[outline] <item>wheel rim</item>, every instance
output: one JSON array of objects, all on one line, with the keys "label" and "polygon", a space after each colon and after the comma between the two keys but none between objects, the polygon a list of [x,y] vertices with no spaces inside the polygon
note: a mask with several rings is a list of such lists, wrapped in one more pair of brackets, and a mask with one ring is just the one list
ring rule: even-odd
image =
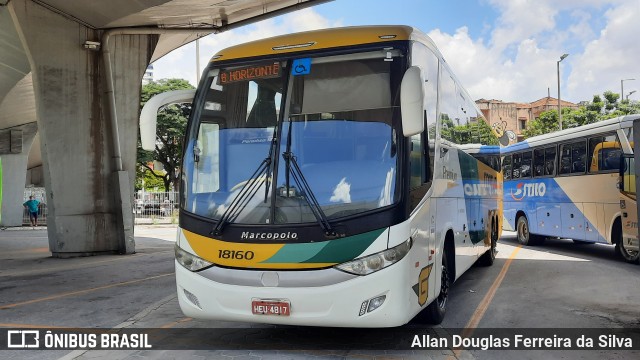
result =
[{"label": "wheel rim", "polygon": [[627,250],[621,243],[620,247],[619,247],[622,254],[626,259],[633,260],[638,258],[639,252],[640,251],[632,250]]},{"label": "wheel rim", "polygon": [[449,278],[448,271],[445,265],[443,264],[442,268],[441,279],[441,288],[440,293],[436,301],[439,308],[443,309],[446,307],[447,297],[448,299],[449,282]]},{"label": "wheel rim", "polygon": [[497,235],[497,231],[492,231],[491,242],[491,256],[492,260],[494,260],[496,256],[497,252],[496,245],[498,236]]},{"label": "wheel rim", "polygon": [[526,220],[519,222],[518,233],[519,238],[521,242],[522,242],[526,241],[529,237],[528,225],[527,224]]}]

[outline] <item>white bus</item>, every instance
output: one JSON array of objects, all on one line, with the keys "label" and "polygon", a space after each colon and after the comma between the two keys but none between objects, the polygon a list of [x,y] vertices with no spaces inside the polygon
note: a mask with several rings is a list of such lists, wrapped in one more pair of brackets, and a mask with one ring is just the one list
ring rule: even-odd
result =
[{"label": "white bus", "polygon": [[[499,172],[462,151],[455,143],[474,143],[483,139],[498,144],[479,111],[454,76],[430,38],[412,28],[403,26],[373,26],[322,30],[276,37],[224,49],[212,58],[195,95],[186,136],[182,174],[180,228],[176,245],[176,274],[179,303],[185,315],[196,318],[279,324],[349,327],[390,327],[405,324],[415,317],[438,324],[444,317],[450,285],[479,259],[488,266],[493,263],[501,225],[501,178]],[[140,120],[144,147],[154,145],[154,115],[160,105],[189,98],[188,93],[163,94],[147,103]]]},{"label": "white bus", "polygon": [[530,138],[525,141],[501,149],[504,181],[504,229],[517,231],[518,241],[523,244],[536,244],[548,237],[568,238],[577,243],[595,243],[614,244],[620,252],[622,231],[621,226],[620,195],[618,185],[621,155],[632,151],[629,139],[633,121],[640,115],[629,115]]}]

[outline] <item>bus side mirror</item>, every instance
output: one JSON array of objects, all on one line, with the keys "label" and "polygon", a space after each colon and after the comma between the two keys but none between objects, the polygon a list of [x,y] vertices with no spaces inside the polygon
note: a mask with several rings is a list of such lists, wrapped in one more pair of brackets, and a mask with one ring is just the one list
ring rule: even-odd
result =
[{"label": "bus side mirror", "polygon": [[423,103],[424,99],[423,86],[424,81],[419,67],[411,66],[405,73],[401,83],[401,97],[400,95],[403,135],[407,137],[420,133],[424,130],[424,126]]},{"label": "bus side mirror", "polygon": [[156,137],[157,115],[160,108],[170,104],[187,103],[191,103],[195,95],[195,89],[190,89],[186,90],[176,90],[162,93],[154,96],[147,101],[142,109],[140,116],[140,132],[141,144],[143,149],[149,151],[155,150]]}]

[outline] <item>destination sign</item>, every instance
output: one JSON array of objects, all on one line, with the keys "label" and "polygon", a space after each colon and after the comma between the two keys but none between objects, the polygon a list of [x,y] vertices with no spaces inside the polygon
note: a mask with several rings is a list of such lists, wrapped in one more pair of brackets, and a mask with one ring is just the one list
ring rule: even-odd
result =
[{"label": "destination sign", "polygon": [[221,71],[218,77],[218,84],[222,85],[235,82],[253,80],[255,79],[279,77],[281,70],[280,63],[275,62],[268,64],[251,66],[247,67]]}]

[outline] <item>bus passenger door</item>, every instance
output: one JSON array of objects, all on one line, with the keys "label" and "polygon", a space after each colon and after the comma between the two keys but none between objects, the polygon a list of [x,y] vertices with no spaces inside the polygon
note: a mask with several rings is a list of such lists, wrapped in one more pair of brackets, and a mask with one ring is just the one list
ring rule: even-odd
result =
[{"label": "bus passenger door", "polygon": [[620,204],[622,220],[622,243],[626,250],[638,250],[640,245],[638,229],[638,217],[637,208],[636,187],[635,164],[633,155],[624,155],[619,186],[620,190]]},{"label": "bus passenger door", "polygon": [[584,225],[585,221],[583,213],[583,203],[561,203],[562,227],[561,237],[566,238],[580,240],[585,240],[585,230]]}]

